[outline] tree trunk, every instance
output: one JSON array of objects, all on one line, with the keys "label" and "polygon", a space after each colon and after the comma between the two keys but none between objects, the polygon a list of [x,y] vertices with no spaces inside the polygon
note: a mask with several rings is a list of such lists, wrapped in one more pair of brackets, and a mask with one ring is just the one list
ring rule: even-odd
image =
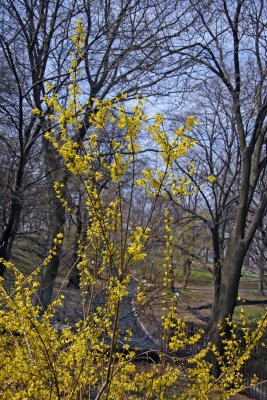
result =
[{"label": "tree trunk", "polygon": [[188,260],[184,263],[183,268],[183,290],[186,290],[188,282],[191,272],[191,267],[192,261]]},{"label": "tree trunk", "polygon": [[[43,268],[40,287],[37,293],[37,299],[36,303],[41,305],[44,312],[46,310],[49,304],[51,304],[55,280],[57,278],[62,252],[62,245],[58,245],[56,250],[56,254],[49,264]],[[53,209],[52,214],[54,217],[52,222],[54,224],[51,235],[51,249],[53,246],[53,240],[57,234],[64,231],[65,217],[65,210],[59,200],[55,199],[53,203]]]},{"label": "tree trunk", "polygon": [[72,265],[71,270],[69,274],[69,277],[67,287],[70,288],[78,290],[80,289],[80,272],[78,268],[77,269],[77,265],[79,262],[79,253],[78,255],[79,247],[79,242],[83,241],[82,234],[83,223],[82,219],[81,210],[81,197],[80,195],[79,202],[77,213],[77,223],[76,232],[72,257]]},{"label": "tree trunk", "polygon": [[[58,233],[63,233],[66,217],[65,210],[60,201],[57,197],[54,188],[54,181],[61,180],[65,185],[68,180],[68,173],[64,167],[64,179],[62,180],[61,162],[60,162],[57,154],[52,144],[43,139],[45,166],[47,174],[48,184],[48,192],[50,205],[48,211],[49,215],[50,241],[49,239],[51,249],[54,245],[54,239]],[[52,300],[54,286],[55,280],[57,276],[62,253],[62,245],[58,245],[56,250],[57,254],[48,265],[43,268],[40,286],[36,298],[35,304],[40,304],[44,312]]]},{"label": "tree trunk", "polygon": [[217,305],[219,298],[221,286],[221,277],[222,279],[221,272],[222,265],[221,262],[221,256],[219,238],[218,226],[216,225],[212,231],[213,254],[214,264],[213,276],[214,284],[214,288],[213,309],[212,313],[216,312]]},{"label": "tree trunk", "polygon": [[267,247],[267,236],[266,227],[263,226],[263,221],[261,221],[259,228],[259,229],[261,236],[261,246],[260,250],[259,269],[259,291],[261,295],[264,295],[264,288],[265,276],[264,271],[265,273],[265,267],[266,261],[265,254]]},{"label": "tree trunk", "polygon": [[[16,177],[15,186],[11,203],[9,218],[7,223],[3,230],[2,235],[0,239],[0,258],[2,258],[6,261],[10,260],[13,243],[18,230],[23,204],[23,196],[22,187],[24,175],[25,161],[26,158],[21,158],[19,166]],[[0,276],[4,278],[5,268],[4,264],[0,262]]]},{"label": "tree trunk", "polygon": [[264,293],[264,286],[265,276],[264,272],[265,268],[264,269],[265,263],[265,261],[264,250],[263,250],[260,255],[259,264],[259,292],[263,297]]},{"label": "tree trunk", "polygon": [[[228,329],[226,321],[226,318],[232,318],[238,295],[238,291],[242,268],[247,249],[247,246],[241,240],[239,243],[235,243],[229,248],[228,253],[222,267],[222,274],[221,287],[216,307],[213,307],[212,312],[210,335],[209,339],[214,343],[220,354],[223,354],[223,347],[220,334],[221,332],[218,326],[221,323],[221,329],[228,334]],[[216,377],[220,374],[219,367],[214,357],[210,356],[213,366],[213,372]]]}]

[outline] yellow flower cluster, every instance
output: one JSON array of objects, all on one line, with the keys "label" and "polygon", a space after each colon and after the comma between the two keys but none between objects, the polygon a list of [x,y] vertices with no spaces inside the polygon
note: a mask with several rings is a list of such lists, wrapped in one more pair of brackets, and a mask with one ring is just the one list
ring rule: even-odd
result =
[{"label": "yellow flower cluster", "polygon": [[[65,326],[60,330],[55,329],[52,320],[63,299],[60,295],[40,317],[40,307],[34,307],[32,300],[37,290],[39,268],[26,278],[9,262],[0,260],[14,275],[14,284],[9,292],[1,284],[0,291],[0,348],[0,398],[7,400],[37,399],[66,400],[91,398],[116,400],[157,399],[209,399],[215,393],[217,398],[226,400],[243,388],[242,366],[267,327],[267,315],[261,319],[255,331],[250,331],[247,326],[245,315],[241,313],[243,344],[236,333],[236,326],[230,321],[226,321],[231,331],[231,337],[222,336],[225,353],[223,358],[214,346],[210,345],[188,361],[190,368],[186,371],[190,382],[181,394],[176,388],[180,378],[178,365],[168,365],[166,354],[162,353],[159,364],[151,364],[138,374],[135,360],[137,349],[131,349],[132,331],[123,332],[122,352],[118,350],[118,344],[121,339],[119,325],[120,313],[124,299],[129,295],[136,264],[144,260],[153,230],[153,214],[158,200],[167,190],[175,197],[186,195],[190,190],[191,181],[175,175],[172,166],[196,144],[190,137],[190,132],[197,123],[194,117],[189,117],[184,125],[169,135],[164,128],[164,116],[156,115],[153,124],[148,123],[143,108],[143,102],[137,99],[131,109],[124,105],[125,94],[112,99],[83,104],[83,93],[77,83],[85,38],[81,19],[76,25],[72,39],[76,47],[71,59],[69,98],[65,107],[51,85],[46,87],[50,94],[43,99],[53,111],[49,117],[59,125],[46,135],[63,159],[71,174],[79,176],[85,190],[83,207],[87,214],[84,238],[78,244],[78,268],[80,272],[83,317],[73,328]],[[168,204],[164,202],[158,224],[164,222],[164,251],[162,295],[163,316],[162,321],[162,347],[169,355],[187,345],[193,345],[200,340],[202,331],[187,338],[185,322],[177,318],[177,306],[175,300],[170,298],[170,288],[172,276],[173,242],[173,230],[174,220]],[[146,131],[153,142],[153,147],[161,156],[160,169],[143,169],[141,177],[136,173],[135,163],[142,144],[140,137],[142,131]],[[132,200],[136,191],[145,190],[151,197],[151,212],[142,227],[135,223]],[[109,132],[110,127],[119,133],[116,140],[112,137],[109,156],[101,155],[100,135]],[[92,109],[89,118],[90,127],[83,143],[78,140],[85,109]],[[215,354],[221,369],[221,376],[216,379],[211,373],[212,366],[206,357],[209,352]],[[47,265],[56,254],[57,247],[62,245],[64,235],[60,232],[54,240],[54,245],[42,265]],[[55,185],[56,195],[67,209],[68,204],[62,193],[64,185],[58,181]],[[146,300],[145,292],[139,284],[136,300],[142,305]],[[101,294],[103,298],[103,306],[93,306],[93,299]],[[109,188],[102,192],[99,187],[109,177]],[[189,176],[194,174],[194,164],[188,167]],[[40,115],[41,111],[34,109],[33,114]],[[214,177],[210,176],[208,180],[213,183]]]},{"label": "yellow flower cluster", "polygon": [[196,141],[192,139],[188,136],[194,125],[198,125],[198,121],[193,117],[189,117],[185,125],[181,127],[173,133],[174,138],[171,141],[168,134],[163,128],[164,117],[159,114],[155,116],[155,120],[154,124],[146,126],[146,130],[152,133],[152,136],[156,143],[160,146],[162,158],[166,164],[172,166],[173,162],[179,158],[186,155],[191,148],[195,146]]},{"label": "yellow flower cluster", "polygon": [[69,212],[71,211],[71,209],[68,205],[68,201],[64,198],[62,194],[62,190],[63,190],[65,186],[64,184],[59,182],[55,182],[54,184],[54,188],[56,195],[56,196],[60,201],[63,207]]},{"label": "yellow flower cluster", "polygon": [[148,228],[140,227],[136,227],[136,229],[131,232],[131,237],[132,239],[127,249],[128,253],[133,261],[141,261],[145,258],[146,254],[144,251],[144,247],[146,242],[149,238],[150,229]]},{"label": "yellow flower cluster", "polygon": [[58,233],[54,239],[54,246],[49,250],[49,254],[48,255],[44,260],[42,264],[44,265],[42,266],[47,266],[52,260],[56,255],[57,253],[58,246],[61,246],[63,242],[63,235],[62,233]]},{"label": "yellow flower cluster", "polygon": [[[223,346],[225,350],[222,356],[213,344],[208,344],[207,348],[203,350],[188,361],[194,367],[189,370],[189,377],[192,383],[189,389],[180,399],[187,399],[189,395],[197,399],[209,399],[213,393],[216,393],[217,399],[226,400],[230,399],[245,388],[246,384],[244,383],[243,366],[250,356],[252,351],[260,340],[267,326],[267,313],[259,320],[257,328],[253,330],[248,328],[245,314],[242,310],[240,315],[241,321],[241,332],[238,326],[228,319],[224,322],[228,327],[230,333],[226,336],[222,327]],[[213,353],[220,368],[220,376],[216,378],[211,373],[213,366],[207,359],[207,353]],[[256,376],[252,381],[251,386],[257,382]]]},{"label": "yellow flower cluster", "polygon": [[213,175],[208,175],[210,176],[207,176],[206,180],[212,183],[215,182],[216,182],[217,178]]}]

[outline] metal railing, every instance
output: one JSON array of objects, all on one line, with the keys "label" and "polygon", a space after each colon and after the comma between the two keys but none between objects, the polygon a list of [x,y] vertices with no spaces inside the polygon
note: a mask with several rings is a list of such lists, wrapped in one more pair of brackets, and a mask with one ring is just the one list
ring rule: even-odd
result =
[{"label": "metal railing", "polygon": [[[260,400],[267,400],[267,348],[260,345],[257,345],[254,349],[249,360],[246,361],[243,367],[242,372],[248,387],[243,393],[255,399]],[[186,346],[178,351],[178,357],[182,358],[191,356],[195,354],[206,346],[208,342],[209,330],[207,326],[203,324],[199,324],[194,322],[186,322],[186,332],[189,337],[197,333],[201,328],[204,332],[201,340],[193,346]],[[250,386],[252,382],[255,378],[256,375],[258,383],[252,386]]]}]

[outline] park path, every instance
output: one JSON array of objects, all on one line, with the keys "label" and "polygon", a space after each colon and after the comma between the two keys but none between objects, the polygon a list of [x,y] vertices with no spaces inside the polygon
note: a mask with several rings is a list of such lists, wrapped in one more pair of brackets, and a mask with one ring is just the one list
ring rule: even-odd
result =
[{"label": "park path", "polygon": [[[118,340],[118,347],[122,347],[126,343],[125,338],[127,335],[127,331],[131,331],[132,335],[129,343],[132,349],[138,347],[139,352],[158,352],[160,349],[159,343],[145,327],[143,321],[140,320],[138,311],[134,305],[134,300],[136,299],[137,287],[137,282],[135,279],[131,279],[129,286],[129,294],[122,300],[120,308],[119,328],[120,334]],[[61,288],[62,293],[64,296],[64,302],[62,307],[57,312],[55,324],[56,326],[68,323],[72,325],[76,323],[79,319],[83,318],[81,295],[79,291],[74,289]],[[99,306],[104,306],[105,302],[105,289],[102,289],[95,297],[93,303],[95,308]],[[54,295],[56,297],[60,289],[56,289]]]}]

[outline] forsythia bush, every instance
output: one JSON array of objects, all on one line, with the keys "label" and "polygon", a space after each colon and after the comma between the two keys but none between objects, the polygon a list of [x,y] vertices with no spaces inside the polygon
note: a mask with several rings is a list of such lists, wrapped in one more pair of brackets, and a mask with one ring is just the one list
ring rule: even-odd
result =
[{"label": "forsythia bush", "polygon": [[[247,327],[244,314],[242,314],[242,338],[234,333],[237,327],[230,323],[232,331],[231,339],[224,338],[225,353],[223,358],[211,344],[187,361],[186,383],[179,362],[179,357],[169,357],[186,345],[195,344],[201,337],[201,332],[190,338],[186,336],[184,322],[178,319],[175,303],[169,308],[170,261],[172,254],[172,219],[169,202],[165,201],[156,222],[153,216],[158,201],[169,193],[175,198],[186,195],[191,190],[190,181],[176,176],[173,171],[173,163],[186,154],[195,144],[188,134],[197,121],[193,117],[189,117],[186,124],[170,135],[164,129],[164,117],[156,115],[153,122],[149,122],[143,110],[142,101],[136,100],[130,111],[122,105],[124,96],[111,100],[99,101],[95,100],[89,105],[87,135],[79,142],[79,133],[83,128],[83,116],[82,91],[77,82],[78,64],[82,60],[83,38],[82,23],[78,21],[73,39],[77,49],[72,55],[70,95],[67,106],[63,106],[55,93],[45,98],[46,103],[53,112],[49,117],[56,127],[45,135],[64,160],[67,168],[72,176],[78,176],[85,190],[84,204],[88,215],[88,223],[85,240],[80,244],[78,268],[80,272],[83,313],[84,317],[73,327],[66,326],[61,330],[55,330],[52,322],[54,314],[62,302],[62,297],[58,297],[42,314],[40,306],[34,306],[32,300],[38,286],[38,275],[41,268],[45,268],[55,254],[56,246],[63,242],[63,234],[59,233],[55,239],[55,247],[41,266],[29,276],[25,276],[10,263],[6,262],[6,267],[14,272],[14,285],[8,293],[1,283],[0,338],[1,351],[0,360],[0,395],[2,399],[117,399],[210,399],[214,393],[216,399],[227,399],[244,388],[242,366],[249,357],[253,348],[260,339],[266,326],[266,316],[260,321],[256,330],[251,332]],[[164,226],[165,258],[163,265],[162,297],[167,296],[163,303],[162,338],[163,348],[170,353],[162,352],[159,363],[151,364],[138,374],[135,359],[138,349],[130,349],[131,331],[127,331],[122,351],[118,351],[119,323],[122,300],[129,295],[130,282],[133,277],[135,264],[145,259],[149,239],[162,221]],[[140,174],[137,169],[137,161],[142,148],[141,132],[146,132],[153,148],[160,156],[159,169],[144,169]],[[139,190],[146,191],[151,200],[146,220],[142,226],[135,226],[132,221],[133,199]],[[95,308],[91,304],[100,278],[105,280],[105,305]],[[207,360],[207,352],[215,353],[222,372],[217,379],[211,375],[212,366]],[[112,140],[108,155],[102,152],[99,136],[108,135],[111,131],[117,133]],[[114,194],[112,199],[107,200],[100,190],[100,184],[107,176]],[[57,181],[55,189],[64,206],[69,209],[68,201],[61,196],[63,184]],[[136,297],[142,302],[144,294],[140,291]],[[195,168],[191,165],[187,168],[193,174]],[[40,110],[33,110],[37,114],[42,114]]]}]

